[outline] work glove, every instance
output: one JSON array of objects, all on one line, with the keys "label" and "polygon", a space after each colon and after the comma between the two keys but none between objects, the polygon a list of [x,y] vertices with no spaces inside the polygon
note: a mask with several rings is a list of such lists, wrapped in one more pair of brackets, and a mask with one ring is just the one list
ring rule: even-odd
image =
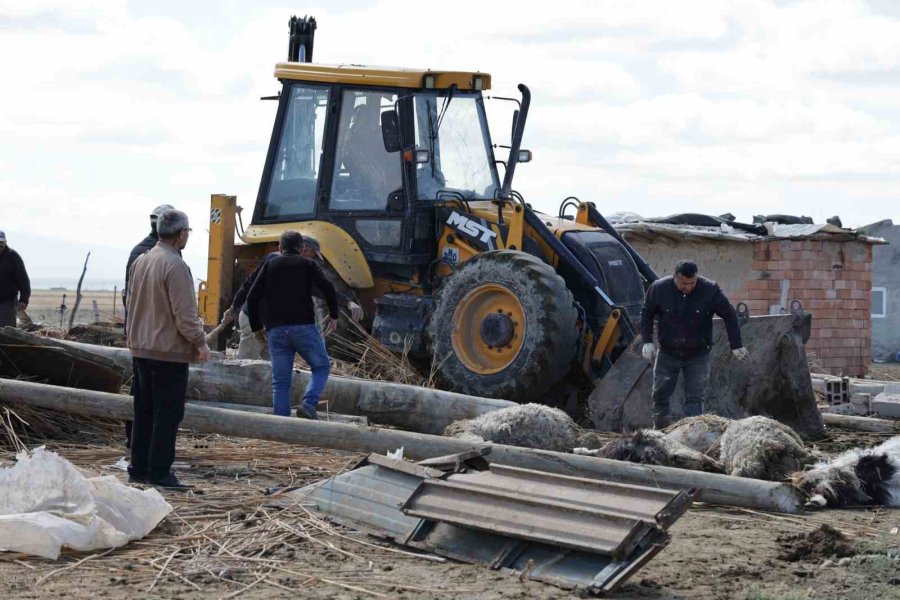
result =
[{"label": "work glove", "polygon": [[358,304],[354,302],[350,301],[348,304],[348,308],[350,312],[352,320],[358,322],[363,318],[364,314],[362,307]]},{"label": "work glove", "polygon": [[210,359],[211,355],[210,349],[205,342],[202,347],[197,348],[196,353],[199,362],[206,362]]},{"label": "work glove", "polygon": [[744,362],[750,358],[750,354],[748,350],[743,347],[732,350],[732,356],[739,361]]},{"label": "work glove", "polygon": [[645,343],[642,347],[641,353],[644,359],[651,362],[654,358],[656,351],[655,347],[653,343]]},{"label": "work glove", "polygon": [[236,318],[237,314],[235,307],[231,306],[224,312],[221,321],[224,325],[224,323],[230,323]]},{"label": "work glove", "polygon": [[264,329],[260,329],[260,330],[253,332],[254,337],[259,343],[263,344],[267,344],[267,338],[266,333]]},{"label": "work glove", "polygon": [[326,316],[322,322],[322,327],[324,336],[328,336],[336,332],[337,328],[337,323],[335,319],[330,316]]}]

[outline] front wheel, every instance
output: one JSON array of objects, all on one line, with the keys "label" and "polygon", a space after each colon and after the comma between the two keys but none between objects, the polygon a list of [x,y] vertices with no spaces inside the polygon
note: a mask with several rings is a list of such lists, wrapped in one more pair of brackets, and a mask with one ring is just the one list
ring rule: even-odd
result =
[{"label": "front wheel", "polygon": [[444,282],[437,295],[429,329],[435,373],[442,387],[467,394],[526,402],[539,402],[551,387],[566,375],[575,354],[577,339],[577,314],[572,295],[561,278],[550,265],[531,255],[517,251],[502,250],[483,253],[466,262]]}]

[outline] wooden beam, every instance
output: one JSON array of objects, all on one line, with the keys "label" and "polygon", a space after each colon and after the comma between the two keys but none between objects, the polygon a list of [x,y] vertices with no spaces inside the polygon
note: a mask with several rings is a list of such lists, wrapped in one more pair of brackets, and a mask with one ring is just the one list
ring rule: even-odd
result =
[{"label": "wooden beam", "polygon": [[845,415],[830,413],[823,413],[824,423],[828,426],[858,431],[877,433],[900,433],[900,421],[857,416]]},{"label": "wooden beam", "polygon": [[[673,489],[700,489],[698,500],[776,512],[799,512],[802,505],[800,491],[787,484],[665,467],[641,465],[607,459],[494,444],[488,457],[492,462],[562,474]],[[385,453],[402,447],[407,458],[418,460],[485,448],[486,444],[472,443],[460,439],[394,430],[230,411],[190,402],[186,407],[182,426],[196,431],[364,453]],[[123,419],[132,418],[132,399],[127,396],[58,387],[13,380],[0,380],[0,402],[17,403],[75,414]]]},{"label": "wooden beam", "polygon": [[[477,397],[416,386],[338,376],[330,376],[323,392],[319,410],[367,417],[371,423],[403,428],[410,431],[440,435],[453,422],[477,417],[485,413],[517,405],[510,401]],[[190,366],[187,398],[261,406],[272,406],[272,384],[271,365],[268,361],[232,359],[227,360],[221,355],[206,363]],[[98,346],[73,342],[64,342],[81,350],[98,353],[114,361],[131,373],[131,355],[127,349]],[[291,403],[298,406],[311,376],[308,370],[295,370],[291,391]]]}]

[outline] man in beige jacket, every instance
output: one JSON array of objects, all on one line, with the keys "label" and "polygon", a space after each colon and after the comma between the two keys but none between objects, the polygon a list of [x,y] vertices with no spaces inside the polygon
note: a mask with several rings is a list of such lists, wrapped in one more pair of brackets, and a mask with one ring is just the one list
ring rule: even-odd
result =
[{"label": "man in beige jacket", "polygon": [[210,355],[201,321],[198,314],[191,272],[179,254],[187,243],[191,231],[186,214],[173,209],[162,212],[157,221],[158,242],[156,246],[135,260],[130,273],[127,297],[127,345],[133,356],[138,384],[134,401],[134,415],[129,472],[130,482],[147,483],[166,488],[184,490],[190,487],[182,484],[170,469],[174,460],[177,430],[184,413],[189,363],[207,361]]}]

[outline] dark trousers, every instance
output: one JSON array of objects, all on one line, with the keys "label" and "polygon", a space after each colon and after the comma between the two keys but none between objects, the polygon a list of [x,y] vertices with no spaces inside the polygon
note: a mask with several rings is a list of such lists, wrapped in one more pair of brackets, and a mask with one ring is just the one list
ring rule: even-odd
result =
[{"label": "dark trousers", "polygon": [[684,400],[683,410],[684,416],[696,416],[703,413],[710,370],[710,352],[688,358],[679,358],[666,353],[660,349],[654,365],[652,396],[654,404],[653,410],[654,416],[670,416],[670,398],[676,388],[679,374],[683,373]]},{"label": "dark trousers", "polygon": [[[137,368],[136,359],[133,359],[132,367],[133,367],[130,389],[130,394],[133,398],[137,398],[137,392],[139,379],[137,373]],[[133,422],[130,420],[126,420],[125,425],[126,447],[130,449],[131,447],[131,442]]]},{"label": "dark trousers", "polygon": [[145,477],[151,480],[162,478],[170,472],[175,455],[175,445],[178,427],[183,417],[188,377],[188,364],[135,358],[136,376],[138,380],[134,402],[134,417],[131,439],[131,462],[128,473],[136,477]]},{"label": "dark trousers", "polygon": [[17,298],[13,297],[6,300],[0,301],[0,327],[6,326],[11,327],[17,327],[16,312]]}]

